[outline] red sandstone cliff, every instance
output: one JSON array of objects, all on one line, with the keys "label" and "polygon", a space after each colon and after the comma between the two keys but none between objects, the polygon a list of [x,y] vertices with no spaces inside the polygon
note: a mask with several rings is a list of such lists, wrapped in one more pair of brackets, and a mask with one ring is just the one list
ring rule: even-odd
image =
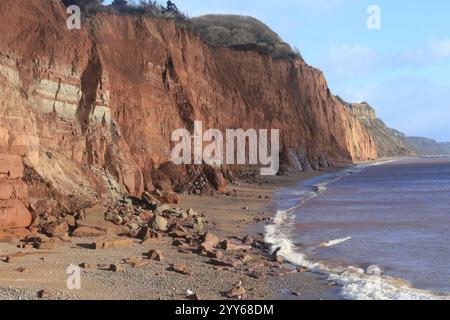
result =
[{"label": "red sandstone cliff", "polygon": [[226,48],[211,48],[189,31],[177,28],[174,21],[101,14],[83,24],[83,30],[71,31],[66,28],[66,11],[57,0],[1,0],[0,5],[0,189],[0,229],[27,226],[31,218],[30,211],[41,214],[75,210],[108,200],[123,193],[140,196],[144,189],[167,188],[169,184],[189,180],[193,173],[203,172],[202,168],[189,168],[189,178],[186,168],[174,168],[166,163],[160,171],[156,169],[170,159],[170,135],[174,129],[192,126],[194,120],[202,120],[207,128],[279,128],[285,163],[298,170],[376,158],[376,148],[370,135],[355,117],[330,92],[323,74],[300,60],[278,60],[253,52],[234,51]]}]

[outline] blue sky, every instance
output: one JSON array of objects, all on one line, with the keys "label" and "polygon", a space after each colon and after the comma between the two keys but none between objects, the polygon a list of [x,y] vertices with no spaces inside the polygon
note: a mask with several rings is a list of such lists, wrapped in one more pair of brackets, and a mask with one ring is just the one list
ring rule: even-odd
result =
[{"label": "blue sky", "polygon": [[[285,41],[298,48],[307,62],[323,71],[333,92],[351,102],[367,101],[376,108],[378,115],[389,125],[409,135],[417,135],[429,137],[442,141],[450,141],[450,19],[450,1],[444,0],[415,1],[399,0],[221,0],[174,0],[179,8],[192,16],[210,13],[233,13],[253,16],[263,21],[279,34]],[[381,30],[369,30],[365,24],[369,16],[367,12],[368,5],[377,5],[381,10]]]}]

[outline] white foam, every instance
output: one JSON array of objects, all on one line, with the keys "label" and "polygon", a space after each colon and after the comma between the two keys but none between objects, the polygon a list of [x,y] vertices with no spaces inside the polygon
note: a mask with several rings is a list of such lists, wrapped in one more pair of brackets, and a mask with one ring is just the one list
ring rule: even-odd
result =
[{"label": "white foam", "polygon": [[352,239],[353,238],[349,236],[349,237],[344,238],[336,239],[321,243],[319,246],[322,247],[329,247],[344,243]]}]

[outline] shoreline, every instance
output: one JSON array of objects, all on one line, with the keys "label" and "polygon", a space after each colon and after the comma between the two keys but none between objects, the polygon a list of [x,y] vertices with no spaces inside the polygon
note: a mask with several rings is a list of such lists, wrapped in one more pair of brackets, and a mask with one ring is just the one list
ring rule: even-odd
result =
[{"label": "shoreline", "polygon": [[[310,272],[298,272],[293,266],[271,262],[270,256],[255,248],[226,252],[226,258],[235,259],[250,259],[237,267],[211,265],[207,256],[174,247],[171,238],[165,237],[142,245],[136,239],[131,247],[100,250],[85,249],[95,238],[71,238],[58,244],[53,250],[17,249],[17,241],[10,243],[0,243],[0,256],[13,258],[7,263],[0,261],[0,299],[39,299],[36,293],[44,289],[50,292],[48,299],[160,299],[164,300],[171,299],[181,300],[186,299],[186,291],[195,292],[199,299],[217,300],[227,298],[227,292],[240,282],[246,290],[246,298],[255,300],[278,299],[297,300],[342,299],[337,293],[337,288],[329,285],[321,276]],[[221,239],[241,239],[248,234],[257,241],[264,241],[264,228],[274,216],[276,207],[274,196],[278,190],[291,187],[304,181],[333,171],[323,171],[293,174],[284,176],[240,178],[235,185],[230,185],[224,195],[206,196],[180,195],[180,203],[176,206],[185,209],[192,208],[205,217],[206,229]],[[82,270],[82,290],[67,290],[66,284],[67,278],[66,270],[69,265],[78,265],[83,263],[92,266],[108,266],[112,264],[120,266],[121,272],[113,272],[100,268],[90,267]],[[165,258],[160,262],[155,261],[142,267],[133,268],[123,263],[124,259],[140,256],[151,249],[158,250]],[[189,266],[190,274],[186,275],[173,272],[171,268],[175,263]]]}]

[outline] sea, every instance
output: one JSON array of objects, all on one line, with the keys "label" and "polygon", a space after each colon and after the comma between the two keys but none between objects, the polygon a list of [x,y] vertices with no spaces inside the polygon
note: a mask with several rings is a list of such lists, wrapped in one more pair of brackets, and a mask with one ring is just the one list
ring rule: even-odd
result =
[{"label": "sea", "polygon": [[277,212],[271,225],[266,226],[265,237],[274,249],[281,248],[280,254],[290,263],[308,268],[312,272],[320,274],[330,283],[336,285],[342,298],[354,300],[407,300],[450,299],[450,157],[436,157],[432,158],[407,158],[354,166],[338,172],[328,173],[278,192],[276,196]]}]

